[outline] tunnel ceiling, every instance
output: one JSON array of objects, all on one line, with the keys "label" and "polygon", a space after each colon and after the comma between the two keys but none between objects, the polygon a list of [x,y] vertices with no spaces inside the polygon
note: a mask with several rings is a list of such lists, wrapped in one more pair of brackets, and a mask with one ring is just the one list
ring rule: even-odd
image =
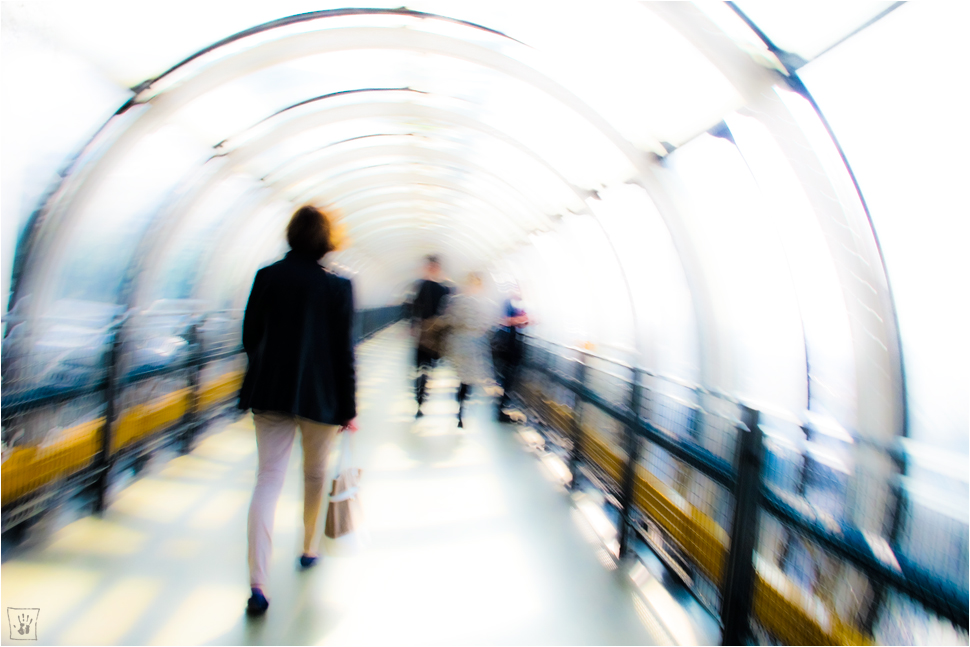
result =
[{"label": "tunnel ceiling", "polygon": [[[345,242],[334,263],[387,286],[411,277],[423,253],[444,252],[454,272],[485,267],[568,215],[588,212],[586,199],[609,187],[637,181],[670,151],[711,128],[784,76],[786,68],[742,18],[725,3],[528,3],[460,3],[421,2],[402,8],[308,10],[300,4],[270,10],[256,2],[221,12],[206,4],[189,12],[159,3],[150,29],[132,29],[146,8],[106,4],[105,20],[74,5],[23,8],[14,18],[35,25],[96,63],[110,79],[132,86],[131,98],[80,155],[32,231],[14,274],[36,285],[28,291],[41,297],[74,271],[88,241],[102,241],[105,230],[136,252],[111,266],[124,299],[153,294],[144,284],[160,278],[186,248],[209,245],[219,262],[249,267],[278,254],[280,224],[296,204],[313,203],[335,212]],[[810,59],[884,9],[888,2],[829,10],[829,20],[804,25],[758,3],[740,3],[745,12],[765,22],[796,60]],[[32,259],[62,259],[31,269]],[[226,38],[227,26],[240,31]]]}]

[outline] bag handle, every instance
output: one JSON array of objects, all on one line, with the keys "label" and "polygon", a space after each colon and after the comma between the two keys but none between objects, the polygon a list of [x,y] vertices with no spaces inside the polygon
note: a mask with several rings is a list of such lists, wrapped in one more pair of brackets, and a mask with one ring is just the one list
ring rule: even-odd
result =
[{"label": "bag handle", "polygon": [[359,486],[353,486],[335,495],[332,495],[329,500],[330,503],[335,503],[349,500],[355,498],[359,489]]},{"label": "bag handle", "polygon": [[339,432],[342,436],[340,450],[340,455],[336,469],[336,476],[340,474],[351,467],[352,459],[352,448],[351,437],[354,433],[348,430]]}]

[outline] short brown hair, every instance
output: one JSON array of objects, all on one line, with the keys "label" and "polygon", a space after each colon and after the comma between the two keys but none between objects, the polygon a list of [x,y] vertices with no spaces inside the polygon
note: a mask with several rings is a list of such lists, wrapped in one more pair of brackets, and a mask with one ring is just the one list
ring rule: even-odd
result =
[{"label": "short brown hair", "polygon": [[331,233],[331,224],[327,215],[314,206],[306,205],[297,210],[293,215],[287,227],[287,241],[295,253],[311,256],[315,259],[319,259],[334,249]]}]

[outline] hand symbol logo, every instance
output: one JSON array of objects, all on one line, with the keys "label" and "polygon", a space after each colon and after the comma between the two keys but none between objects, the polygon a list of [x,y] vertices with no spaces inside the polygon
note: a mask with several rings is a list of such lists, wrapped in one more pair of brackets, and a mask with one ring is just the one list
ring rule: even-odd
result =
[{"label": "hand symbol logo", "polygon": [[25,608],[7,607],[7,614],[8,624],[10,631],[10,639],[17,641],[33,641],[37,640],[37,620],[40,609],[34,608]]}]

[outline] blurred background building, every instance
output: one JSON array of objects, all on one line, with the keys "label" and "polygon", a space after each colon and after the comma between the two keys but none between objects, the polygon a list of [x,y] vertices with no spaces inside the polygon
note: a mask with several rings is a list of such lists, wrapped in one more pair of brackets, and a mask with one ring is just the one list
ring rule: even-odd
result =
[{"label": "blurred background building", "polygon": [[962,2],[582,2],[373,2],[357,9],[330,2],[85,2],[3,2],[2,41],[3,531],[11,537],[73,491],[91,491],[102,508],[117,473],[145,462],[163,444],[191,448],[201,429],[230,403],[246,363],[239,351],[241,313],[255,271],[284,253],[283,226],[296,207],[309,202],[337,214],[342,241],[329,266],[355,281],[359,339],[396,320],[427,253],[440,254],[451,277],[484,270],[495,295],[518,288],[529,313],[529,369],[517,396],[549,448],[569,468],[571,488],[601,494],[598,505],[619,534],[611,555],[653,554],[732,641],[931,643],[967,641],[970,369],[967,335],[967,145],[964,41],[970,14]]}]

